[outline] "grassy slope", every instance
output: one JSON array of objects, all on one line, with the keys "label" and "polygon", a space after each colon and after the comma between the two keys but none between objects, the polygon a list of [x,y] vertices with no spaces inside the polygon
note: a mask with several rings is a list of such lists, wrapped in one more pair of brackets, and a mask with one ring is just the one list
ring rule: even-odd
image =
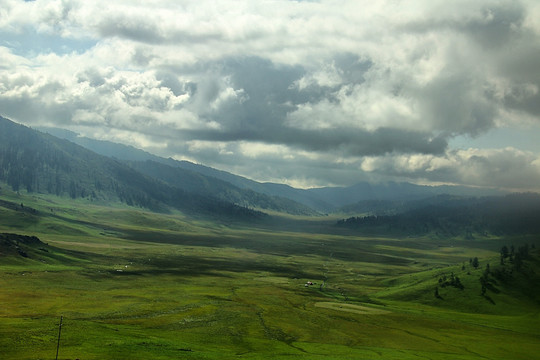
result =
[{"label": "grassy slope", "polygon": [[[501,293],[488,292],[495,305],[480,295],[479,277],[482,271],[469,268],[468,258],[476,256],[495,267],[497,250],[508,238],[474,242],[454,240],[369,238],[333,234],[313,223],[304,222],[302,232],[294,232],[291,226],[271,229],[188,220],[181,214],[159,215],[123,207],[102,207],[50,197],[40,197],[12,194],[3,189],[0,199],[16,204],[24,203],[25,210],[0,206],[0,231],[39,236],[48,246],[48,252],[30,252],[28,258],[12,255],[0,256],[0,348],[4,359],[35,359],[52,358],[56,350],[57,325],[60,315],[65,316],[59,359],[164,359],[179,358],[202,359],[270,358],[293,359],[527,359],[540,358],[539,303],[522,294],[524,285],[496,284]],[[457,273],[465,286],[464,290],[449,288],[440,289],[441,299],[434,298],[433,292],[440,275]],[[529,262],[526,269],[540,273],[540,264]],[[317,284],[305,288],[308,279]],[[511,239],[515,244],[524,239]]]}]

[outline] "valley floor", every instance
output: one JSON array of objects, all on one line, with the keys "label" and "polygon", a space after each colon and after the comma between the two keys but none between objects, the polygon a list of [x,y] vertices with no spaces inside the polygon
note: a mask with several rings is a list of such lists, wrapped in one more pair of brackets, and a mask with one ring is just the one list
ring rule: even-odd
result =
[{"label": "valley floor", "polygon": [[[122,207],[113,208],[24,197],[25,211],[0,205],[0,232],[38,236],[42,243],[6,240],[0,250],[0,353],[2,359],[52,359],[56,352],[59,319],[64,316],[58,359],[439,359],[540,359],[540,310],[538,292],[526,279],[536,280],[540,270],[537,250],[531,250],[531,256],[517,272],[509,263],[498,265],[498,251],[503,244],[532,243],[534,238],[491,238],[471,240],[460,239],[361,237],[333,230],[329,224],[303,224],[302,230],[245,224],[227,224],[186,218],[180,214],[162,215]],[[491,265],[490,285],[483,295],[480,280],[489,261]],[[444,285],[439,279],[459,276],[464,289]],[[22,203],[13,194],[2,199],[12,204]],[[481,260],[477,269],[469,260],[475,256]],[[512,276],[495,278],[497,269]]]}]

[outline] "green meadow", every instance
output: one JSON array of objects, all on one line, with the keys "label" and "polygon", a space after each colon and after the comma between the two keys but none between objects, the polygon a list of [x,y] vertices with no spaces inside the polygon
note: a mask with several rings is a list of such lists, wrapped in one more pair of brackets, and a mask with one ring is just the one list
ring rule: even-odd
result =
[{"label": "green meadow", "polygon": [[[55,359],[60,319],[63,315],[58,359],[447,359],[540,359],[540,258],[535,237],[485,237],[444,239],[430,236],[419,238],[358,235],[336,227],[334,218],[272,218],[243,223],[189,217],[179,213],[159,214],[120,205],[114,206],[45,196],[21,195],[2,189],[0,195],[0,233],[12,233],[38,237],[44,244],[11,243],[0,248],[0,359]],[[504,245],[519,247],[524,244],[532,245],[529,256],[517,271],[508,260],[500,265],[499,250]],[[488,262],[490,270],[485,290],[481,284]],[[448,285],[457,276],[463,288]],[[480,264],[475,268],[470,260],[477,257]]]}]

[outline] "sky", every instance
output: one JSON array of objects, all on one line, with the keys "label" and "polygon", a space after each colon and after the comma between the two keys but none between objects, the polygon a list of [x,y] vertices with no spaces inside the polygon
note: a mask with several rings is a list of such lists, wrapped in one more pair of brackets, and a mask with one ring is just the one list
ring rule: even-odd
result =
[{"label": "sky", "polygon": [[285,183],[296,187],[345,186],[364,181],[376,182],[403,181],[420,184],[450,184],[540,192],[540,2],[536,0],[497,1],[381,0],[376,1],[208,0],[92,0],[0,0],[0,115],[32,127],[57,127],[75,131],[83,136],[128,144],[161,156],[192,161],[257,180]]}]

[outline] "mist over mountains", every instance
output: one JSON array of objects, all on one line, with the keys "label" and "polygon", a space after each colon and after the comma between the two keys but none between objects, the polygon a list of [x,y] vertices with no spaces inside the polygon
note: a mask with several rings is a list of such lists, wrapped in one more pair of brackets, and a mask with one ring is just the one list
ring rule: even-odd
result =
[{"label": "mist over mountains", "polygon": [[177,187],[169,186],[164,182],[145,175],[119,160],[100,155],[74,143],[14,123],[4,118],[0,118],[0,180],[6,183],[15,191],[24,190],[30,193],[44,193],[76,199],[86,199],[90,201],[103,202],[119,201],[131,206],[143,207],[155,211],[167,211],[172,208],[188,212],[208,214],[219,214],[225,216],[257,216],[258,212],[204,194],[189,192]]},{"label": "mist over mountains", "polygon": [[[15,123],[5,118],[0,118],[0,180],[16,191],[24,190],[30,193],[42,193],[104,203],[117,201],[133,206],[164,212],[176,209],[188,214],[240,219],[264,218],[266,212],[308,216],[318,216],[331,213],[355,215],[339,224],[349,228],[368,227],[380,229],[397,228],[405,232],[425,233],[431,231],[441,231],[441,225],[448,234],[452,227],[459,228],[465,223],[470,229],[483,220],[478,217],[494,219],[489,209],[502,213],[506,203],[515,215],[521,207],[519,199],[504,197],[506,193],[497,190],[451,186],[429,186],[394,182],[375,184],[364,182],[348,187],[332,187],[308,189],[297,189],[283,184],[258,182],[236,175],[199,164],[163,158],[126,145],[80,137],[75,133],[59,129],[42,129],[38,131]],[[538,196],[530,194],[521,196],[533,202],[523,210],[527,229],[534,230],[536,203],[540,203]],[[486,226],[477,226],[477,231],[485,231]]]},{"label": "mist over mountains", "polygon": [[134,147],[102,140],[97,140],[79,136],[73,132],[56,128],[39,128],[44,132],[66,139],[102,155],[134,163],[148,160],[172,167],[191,171],[209,177],[221,180],[240,188],[271,196],[277,196],[287,198],[307,206],[319,212],[331,212],[350,209],[353,204],[370,200],[395,201],[407,201],[445,194],[464,196],[491,196],[502,195],[506,192],[495,189],[466,187],[462,186],[425,186],[408,183],[391,182],[376,184],[365,182],[361,182],[348,187],[330,187],[306,189],[299,189],[283,184],[253,181],[247,178],[188,161],[181,161],[159,157]]}]

